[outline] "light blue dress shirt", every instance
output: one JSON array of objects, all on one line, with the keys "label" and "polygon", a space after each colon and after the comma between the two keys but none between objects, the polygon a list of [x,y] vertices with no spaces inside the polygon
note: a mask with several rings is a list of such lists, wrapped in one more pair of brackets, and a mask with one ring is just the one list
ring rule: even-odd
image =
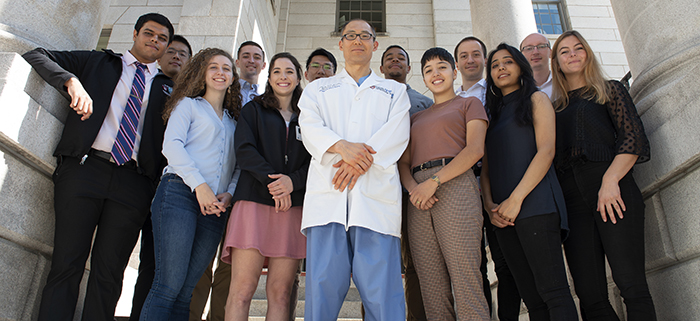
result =
[{"label": "light blue dress shirt", "polygon": [[258,89],[258,84],[251,84],[247,82],[247,81],[243,79],[239,79],[239,82],[241,86],[241,91],[240,89],[242,100],[242,106],[244,106],[254,98],[254,97],[259,95],[257,91]]},{"label": "light blue dress shirt", "polygon": [[202,183],[207,183],[216,195],[225,192],[234,193],[240,172],[236,162],[234,143],[234,134],[236,126],[236,122],[226,109],[221,120],[209,102],[201,97],[191,98],[186,97],[181,100],[171,114],[166,128],[163,146],[163,155],[168,159],[168,166],[164,169],[164,173],[174,173],[181,177],[192,191]]}]

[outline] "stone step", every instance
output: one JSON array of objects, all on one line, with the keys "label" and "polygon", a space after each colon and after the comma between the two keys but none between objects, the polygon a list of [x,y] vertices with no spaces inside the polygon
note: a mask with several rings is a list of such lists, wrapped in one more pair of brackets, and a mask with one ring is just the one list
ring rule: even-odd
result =
[{"label": "stone step", "polygon": [[[361,309],[360,311],[361,301],[345,301],[338,315],[339,318],[344,319],[361,319]],[[249,314],[249,318],[258,317],[264,317],[267,310],[267,300],[263,299],[253,299],[250,307]],[[303,319],[304,315],[305,301],[298,301],[296,310],[295,317]]]},{"label": "stone step", "polygon": [[[266,279],[267,275],[263,274],[260,278],[258,285],[254,294],[253,299],[259,299],[263,300],[266,299],[266,294],[265,290],[266,284]],[[354,283],[351,281],[350,287],[346,296],[345,301],[355,301],[359,302],[361,299],[359,292]],[[305,300],[305,275],[302,274],[300,277],[298,293],[298,300],[301,301]]]},{"label": "stone step", "polygon": [[[351,279],[351,284],[343,304],[339,313],[339,320],[361,320],[361,298],[358,290]],[[267,274],[263,273],[260,278],[257,288],[252,300],[249,313],[249,320],[263,320],[267,309],[267,303],[265,290]],[[299,320],[303,320],[305,305],[305,272],[300,275],[298,294],[298,299],[295,317]]]},{"label": "stone step", "polygon": [[[363,319],[359,318],[338,318],[337,321],[360,321]],[[265,319],[265,317],[264,316],[260,317],[255,317],[251,316],[247,319],[250,321],[264,321]],[[304,318],[302,317],[297,317],[296,316],[295,321],[304,321]]]}]

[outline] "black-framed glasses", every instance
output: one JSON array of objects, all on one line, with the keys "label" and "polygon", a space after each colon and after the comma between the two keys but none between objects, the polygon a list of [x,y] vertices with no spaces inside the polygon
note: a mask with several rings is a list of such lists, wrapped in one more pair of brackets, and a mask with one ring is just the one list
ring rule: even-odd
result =
[{"label": "black-framed glasses", "polygon": [[352,33],[348,33],[350,34],[345,34],[341,37],[349,41],[353,41],[354,40],[359,36],[360,39],[363,40],[374,40],[375,38],[376,37],[372,34],[368,33],[362,33],[358,34]]},{"label": "black-framed glasses", "polygon": [[328,63],[322,65],[316,62],[310,63],[308,69],[317,69],[321,68],[325,71],[329,71],[333,68],[332,64]]},{"label": "black-framed glasses", "polygon": [[543,50],[550,47],[549,43],[545,43],[547,44],[541,44],[534,46],[524,46],[521,50],[522,53],[530,52],[534,50],[536,48],[539,50]]}]

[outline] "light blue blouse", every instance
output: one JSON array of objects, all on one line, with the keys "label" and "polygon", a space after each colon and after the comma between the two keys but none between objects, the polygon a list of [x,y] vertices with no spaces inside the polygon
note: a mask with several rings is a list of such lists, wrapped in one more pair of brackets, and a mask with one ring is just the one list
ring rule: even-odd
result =
[{"label": "light blue blouse", "polygon": [[164,173],[174,173],[182,178],[192,191],[202,183],[207,183],[216,195],[225,192],[234,194],[240,171],[236,164],[234,144],[234,133],[236,126],[236,122],[226,109],[221,120],[209,102],[201,97],[191,98],[185,97],[180,101],[171,114],[166,127],[162,153],[168,159],[168,165],[164,168]]}]

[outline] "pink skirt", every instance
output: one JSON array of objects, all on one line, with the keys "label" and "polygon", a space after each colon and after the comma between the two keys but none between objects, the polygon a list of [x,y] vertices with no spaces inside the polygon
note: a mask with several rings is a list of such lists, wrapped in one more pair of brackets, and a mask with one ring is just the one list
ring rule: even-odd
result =
[{"label": "pink skirt", "polygon": [[222,261],[230,264],[232,248],[247,249],[256,248],[264,257],[285,257],[297,259],[302,259],[306,257],[306,238],[300,231],[302,215],[302,206],[291,207],[288,211],[276,213],[274,207],[250,201],[237,201],[234,205],[229,218],[222,254]]}]

